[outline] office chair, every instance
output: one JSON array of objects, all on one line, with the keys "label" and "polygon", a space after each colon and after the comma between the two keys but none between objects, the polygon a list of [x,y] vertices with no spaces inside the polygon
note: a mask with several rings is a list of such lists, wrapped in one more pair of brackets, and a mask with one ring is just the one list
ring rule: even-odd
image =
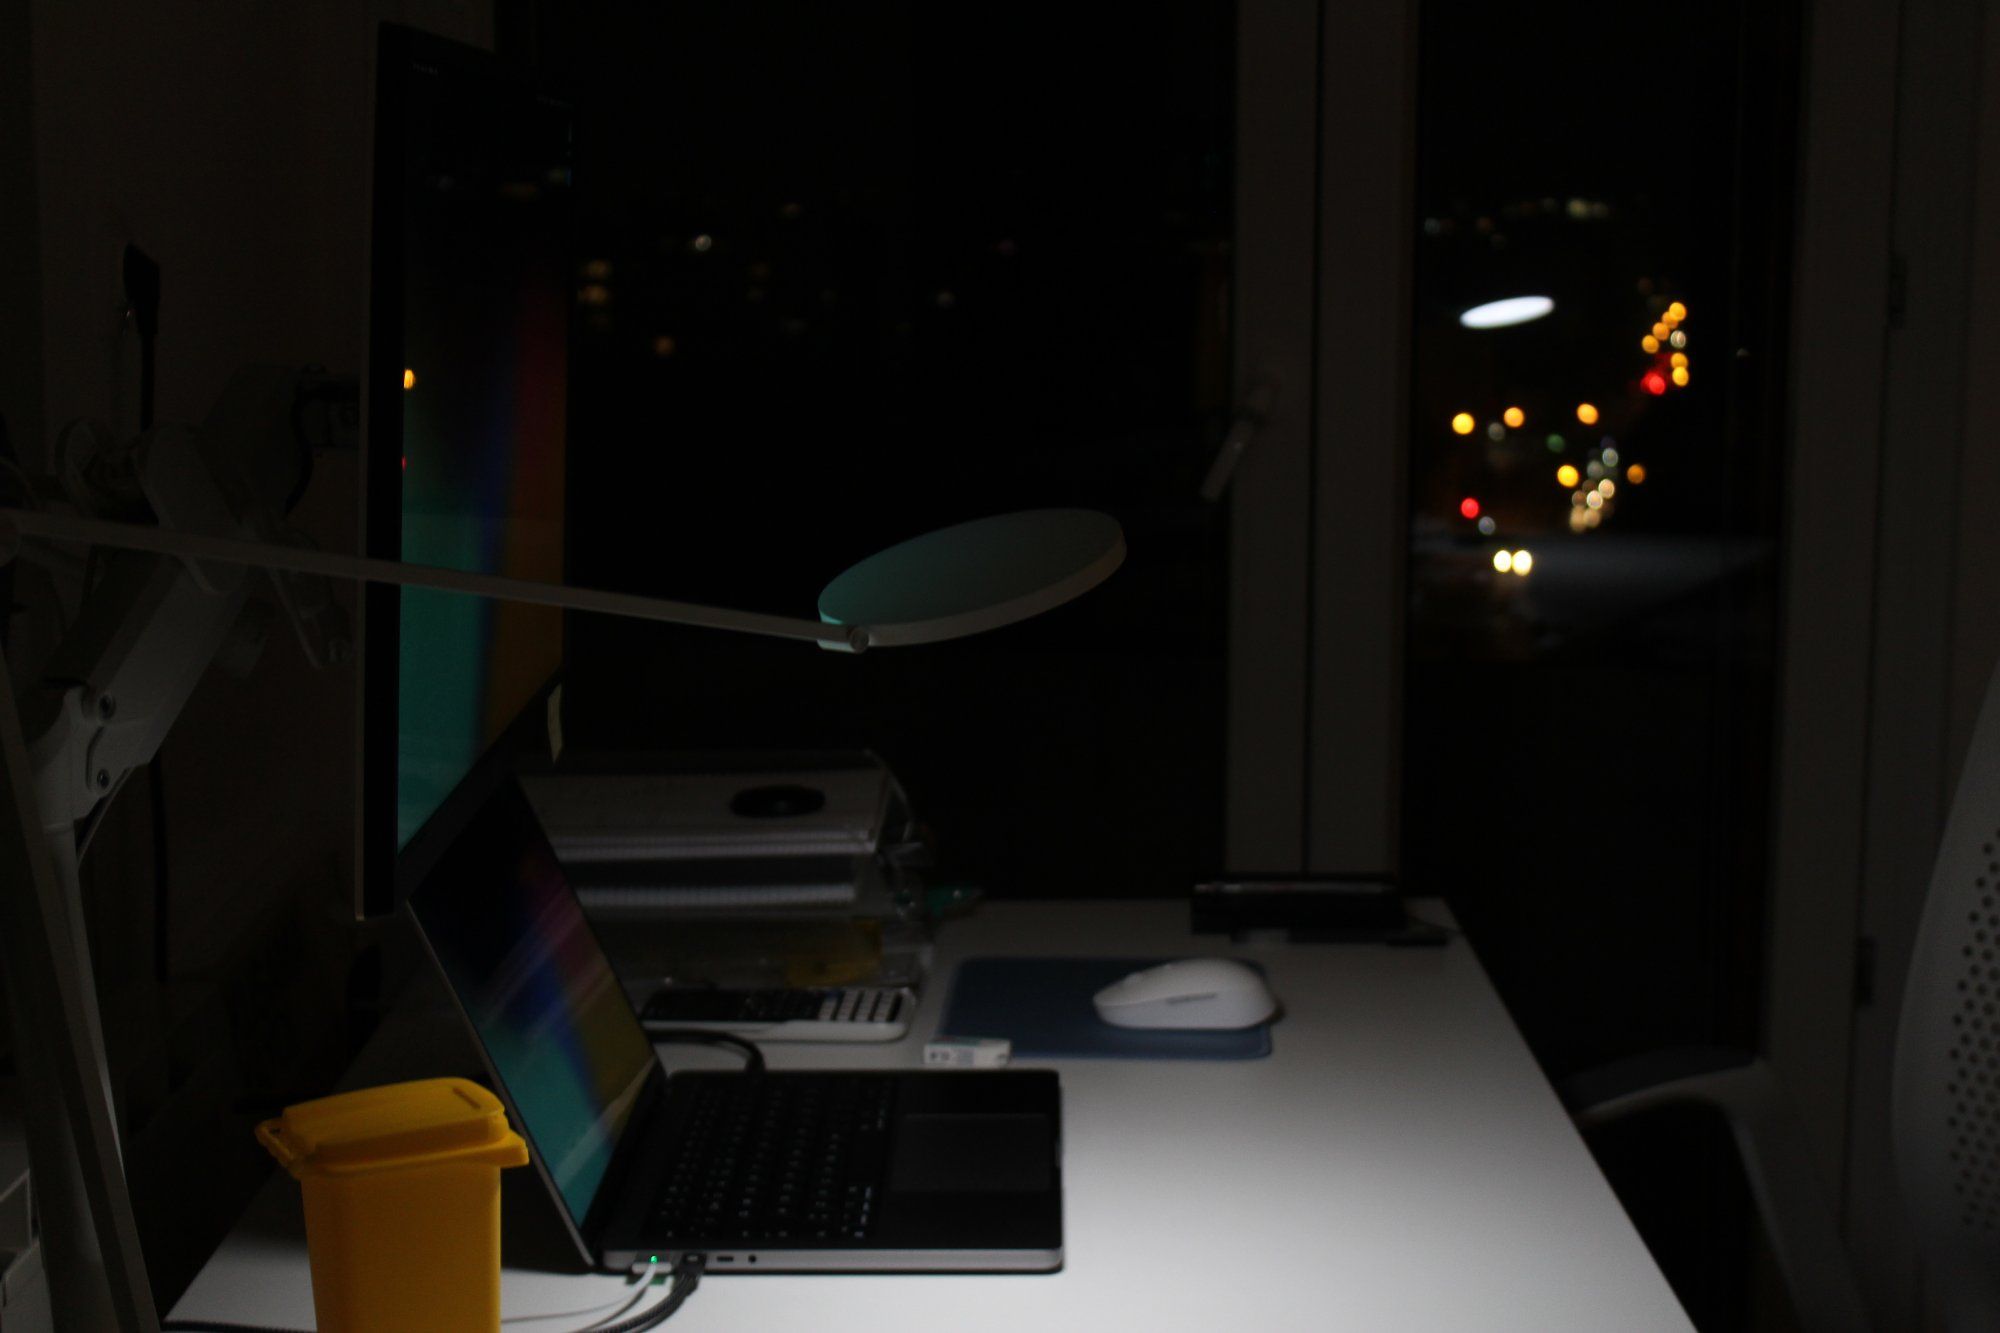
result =
[{"label": "office chair", "polygon": [[[1933,870],[1910,962],[1894,1052],[1891,1135],[1897,1174],[1924,1266],[1927,1287],[1950,1332],[2000,1329],[2000,960],[2000,668],[1991,677]],[[1796,1316],[1807,1333],[1860,1333],[1870,1326],[1832,1210],[1809,1159],[1798,1123],[1767,1064],[1739,1053],[1702,1048],[1639,1056],[1566,1081],[1562,1093],[1580,1127],[1594,1127],[1652,1107],[1691,1103],[1709,1105],[1726,1116]]]},{"label": "office chair", "polygon": [[1897,1032],[1892,1094],[1892,1133],[1898,1173],[1932,1287],[1951,1330],[2000,1329],[2000,966],[1995,960],[2000,943],[2000,669],[1995,669],[1948,819],[1919,925]]}]

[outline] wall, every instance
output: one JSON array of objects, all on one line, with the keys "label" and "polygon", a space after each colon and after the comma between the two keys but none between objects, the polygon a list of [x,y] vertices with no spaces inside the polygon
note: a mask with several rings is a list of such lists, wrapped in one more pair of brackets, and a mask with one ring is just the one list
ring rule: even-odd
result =
[{"label": "wall", "polygon": [[35,146],[28,11],[24,5],[0,6],[0,184],[0,285],[0,407],[13,439],[33,441],[41,439],[42,364],[40,342],[39,230],[33,164]]}]

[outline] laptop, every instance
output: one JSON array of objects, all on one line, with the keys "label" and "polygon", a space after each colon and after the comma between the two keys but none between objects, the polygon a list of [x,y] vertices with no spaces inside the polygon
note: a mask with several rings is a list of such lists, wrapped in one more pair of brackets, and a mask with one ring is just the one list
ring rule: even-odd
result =
[{"label": "laptop", "polygon": [[716,1272],[1049,1272],[1063,1265],[1059,1084],[1054,1071],[669,1071],[655,1053],[524,796],[512,780],[502,783],[409,897],[408,910],[480,1045],[493,1078],[575,1243],[588,1261],[608,1271],[630,1271],[700,1253]]}]

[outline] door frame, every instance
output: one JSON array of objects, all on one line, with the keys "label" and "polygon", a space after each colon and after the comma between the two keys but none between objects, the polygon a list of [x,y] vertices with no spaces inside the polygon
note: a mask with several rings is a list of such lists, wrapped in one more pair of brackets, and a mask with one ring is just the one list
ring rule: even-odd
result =
[{"label": "door frame", "polygon": [[[1357,6],[1243,0],[1239,6],[1236,234],[1236,383],[1240,395],[1259,382],[1275,385],[1276,397],[1232,486],[1227,853],[1232,870],[1392,873],[1398,864],[1406,459],[1415,87],[1416,0]],[[1366,199],[1370,207],[1325,206]]]}]

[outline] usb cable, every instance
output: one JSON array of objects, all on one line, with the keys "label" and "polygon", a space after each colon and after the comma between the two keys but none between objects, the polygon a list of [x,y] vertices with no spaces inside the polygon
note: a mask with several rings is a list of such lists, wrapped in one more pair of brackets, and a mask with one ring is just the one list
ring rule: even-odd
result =
[{"label": "usb cable", "polygon": [[[697,1287],[707,1262],[705,1254],[686,1254],[677,1259],[671,1268],[666,1296],[650,1307],[619,1322],[609,1323],[604,1321],[619,1318],[643,1297],[654,1273],[653,1267],[648,1268],[638,1296],[619,1309],[575,1329],[571,1333],[638,1333],[658,1327],[676,1312]],[[164,1333],[307,1333],[311,1331],[251,1324],[198,1320],[166,1320],[160,1325]],[[535,1320],[549,1316],[528,1316]]]}]

